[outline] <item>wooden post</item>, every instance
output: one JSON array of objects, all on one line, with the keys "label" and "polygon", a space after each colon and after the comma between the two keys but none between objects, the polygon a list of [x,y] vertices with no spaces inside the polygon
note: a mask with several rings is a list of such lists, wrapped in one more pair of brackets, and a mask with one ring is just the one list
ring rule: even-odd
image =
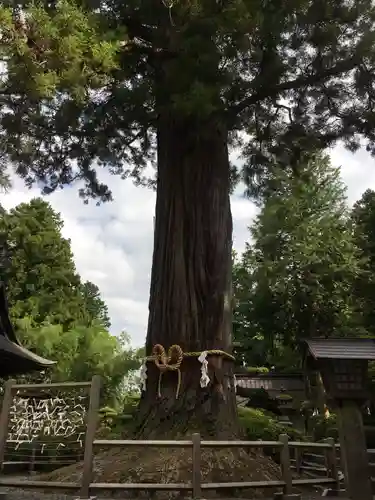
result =
[{"label": "wooden post", "polygon": [[[330,477],[330,462],[329,451],[331,451],[327,448],[324,448],[322,452],[324,460],[324,466],[326,469],[326,476],[329,477]],[[324,438],[323,440],[322,438],[322,442],[326,444],[329,444],[328,438]]]},{"label": "wooden post", "polygon": [[282,498],[285,500],[299,499],[301,495],[293,494],[293,485],[292,481],[293,479],[291,467],[290,452],[289,445],[288,441],[289,441],[287,434],[282,434],[279,436],[279,440],[282,444],[280,454],[280,458],[282,477],[285,484]]},{"label": "wooden post", "polygon": [[89,499],[90,489],[90,484],[92,481],[93,457],[93,444],[98,422],[98,413],[100,402],[101,376],[95,375],[92,379],[89,398],[89,407],[87,415],[87,425],[85,438],[84,461],[82,477],[82,483],[80,491],[80,499]]},{"label": "wooden post", "polygon": [[192,444],[193,442],[192,451],[192,495],[194,500],[198,500],[201,499],[201,443],[200,434],[195,432],[192,436]]},{"label": "wooden post", "polygon": [[365,435],[360,407],[357,401],[345,400],[342,404],[337,406],[337,411],[341,450],[341,466],[344,472],[347,495],[351,500],[373,500],[371,478],[367,448]]},{"label": "wooden post", "polygon": [[327,451],[326,455],[328,476],[335,480],[335,484],[333,488],[332,488],[337,495],[340,490],[340,481],[338,471],[337,456],[335,442],[333,438],[327,438],[326,442],[331,446]]},{"label": "wooden post", "polygon": [[6,443],[8,435],[8,431],[10,414],[10,410],[12,405],[13,399],[13,387],[15,384],[15,380],[9,379],[4,385],[4,394],[1,412],[0,417],[0,470],[3,471],[3,464],[5,455]]},{"label": "wooden post", "polygon": [[290,453],[288,441],[288,437],[286,434],[282,434],[279,436],[279,440],[282,444],[280,455],[281,469],[283,479],[285,483],[284,492],[287,495],[292,493],[292,475],[291,468]]}]

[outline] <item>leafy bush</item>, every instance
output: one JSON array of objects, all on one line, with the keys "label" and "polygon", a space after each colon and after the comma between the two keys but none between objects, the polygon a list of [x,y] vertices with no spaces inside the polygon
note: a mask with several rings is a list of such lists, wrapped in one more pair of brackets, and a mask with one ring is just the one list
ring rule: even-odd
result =
[{"label": "leafy bush", "polygon": [[338,441],[338,437],[337,418],[335,414],[331,412],[330,417],[326,418],[321,415],[311,416],[310,422],[312,434],[314,441],[320,441],[327,438],[331,437]]},{"label": "leafy bush", "polygon": [[113,424],[113,423],[118,417],[118,413],[114,408],[106,406],[106,407],[100,409],[99,412],[100,424],[101,426],[110,428]]},{"label": "leafy bush", "polygon": [[132,432],[135,419],[134,418],[139,403],[140,395],[135,393],[128,393],[123,396],[122,407],[120,410],[115,409],[107,406],[101,409],[99,413],[100,415],[100,427],[98,432],[100,436],[113,439],[120,438]]},{"label": "leafy bush", "polygon": [[280,393],[276,398],[277,401],[288,402],[289,402],[293,400],[293,396],[289,395],[291,394],[284,393]]},{"label": "leafy bush", "polygon": [[254,374],[267,374],[269,373],[269,369],[266,367],[255,367],[250,366],[246,367],[246,369],[249,373]]},{"label": "leafy bush", "polygon": [[132,432],[134,421],[133,414],[119,412],[111,407],[106,407],[101,409],[99,413],[100,417],[100,425],[97,434],[102,438],[115,439],[119,439]]},{"label": "leafy bush", "polygon": [[[324,418],[319,415],[311,417],[310,423],[311,421],[312,435],[314,440],[317,441],[330,437],[334,438],[337,443],[339,440],[339,433],[337,423],[337,416],[331,413],[328,418]],[[373,417],[364,417],[364,425],[366,441],[368,448],[375,448],[375,426],[370,422]]]},{"label": "leafy bush", "polygon": [[247,405],[248,407],[266,410],[267,412],[271,412],[277,415],[281,415],[278,403],[275,399],[271,398],[268,392],[263,388],[253,389],[249,390],[249,399]]},{"label": "leafy bush", "polygon": [[126,394],[124,398],[122,412],[125,415],[133,415],[136,411],[139,404],[140,399],[140,395],[135,393]]},{"label": "leafy bush", "polygon": [[296,441],[306,440],[304,434],[292,427],[286,426],[277,421],[275,418],[259,409],[249,408],[238,408],[240,423],[245,430],[246,436],[249,440],[262,440],[277,441],[280,434],[287,434],[291,440]]}]

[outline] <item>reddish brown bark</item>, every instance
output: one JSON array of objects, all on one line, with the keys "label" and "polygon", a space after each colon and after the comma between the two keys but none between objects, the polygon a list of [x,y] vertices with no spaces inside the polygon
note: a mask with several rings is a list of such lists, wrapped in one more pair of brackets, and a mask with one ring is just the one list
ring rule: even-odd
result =
[{"label": "reddish brown bark", "polygon": [[[202,122],[185,119],[181,122],[168,116],[159,118],[158,143],[158,177],[153,261],[149,308],[149,320],[146,347],[149,356],[155,344],[161,344],[167,349],[174,344],[180,345],[184,352],[220,349],[231,352],[231,270],[232,224],[229,195],[230,185],[230,174],[227,143],[227,132],[221,124],[213,119]],[[178,377],[176,371],[163,374],[160,399],[157,388],[159,371],[153,363],[148,363],[147,388],[141,399],[140,411],[141,433],[150,434],[154,429],[159,434],[189,431],[197,427],[204,433],[223,436],[234,434],[236,409],[233,382],[232,362],[217,358],[211,358],[210,367],[211,384],[205,389],[200,388],[200,363],[195,359],[184,359],[181,367],[182,381],[179,397],[175,399]]]}]

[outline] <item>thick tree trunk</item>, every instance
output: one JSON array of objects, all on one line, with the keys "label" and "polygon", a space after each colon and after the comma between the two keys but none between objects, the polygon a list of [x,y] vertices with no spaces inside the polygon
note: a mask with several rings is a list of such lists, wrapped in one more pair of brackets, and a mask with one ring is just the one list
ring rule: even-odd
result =
[{"label": "thick tree trunk", "polygon": [[[153,260],[146,353],[151,355],[154,344],[162,344],[166,350],[177,343],[184,352],[199,352],[216,348],[231,353],[231,270],[232,224],[229,195],[230,185],[230,174],[227,143],[227,132],[221,124],[213,119],[203,122],[184,119],[180,121],[165,115],[159,118],[158,141],[158,176]],[[166,371],[161,378],[159,395],[158,387],[160,372],[153,362],[147,362],[147,387],[142,396],[139,413],[141,434],[182,434],[197,429],[203,434],[222,436],[233,435],[236,431],[236,408],[232,361],[219,356],[209,356],[209,368],[210,384],[205,388],[200,387],[201,364],[196,357],[184,358],[181,367],[181,385],[178,392],[178,371]]]}]

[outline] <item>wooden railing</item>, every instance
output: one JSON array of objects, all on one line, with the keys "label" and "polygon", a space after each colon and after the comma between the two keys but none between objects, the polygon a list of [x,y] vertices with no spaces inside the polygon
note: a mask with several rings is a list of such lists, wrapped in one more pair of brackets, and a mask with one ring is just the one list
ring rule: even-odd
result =
[{"label": "wooden railing", "polygon": [[[53,489],[78,491],[81,498],[86,500],[93,493],[106,490],[115,491],[127,490],[140,491],[157,491],[164,490],[187,491],[191,492],[194,499],[200,499],[206,490],[224,491],[229,489],[268,488],[281,488],[286,495],[291,494],[295,487],[301,487],[311,485],[331,485],[335,491],[340,489],[340,481],[338,473],[336,447],[333,440],[322,443],[293,442],[288,440],[288,436],[284,434],[280,435],[278,441],[216,441],[202,440],[198,433],[193,434],[191,439],[181,440],[109,440],[95,439],[98,422],[98,417],[100,389],[100,378],[95,376],[90,383],[77,384],[53,384],[54,387],[88,387],[90,392],[89,397],[89,408],[87,414],[85,443],[82,478],[80,482],[62,482],[23,480],[17,480],[5,477],[0,478],[0,486],[9,487]],[[192,455],[192,473],[190,483],[93,483],[93,471],[94,449],[102,447],[114,447],[131,448],[140,446],[144,447],[185,448],[190,448]],[[205,448],[251,448],[256,449],[267,448],[280,452],[281,480],[265,481],[218,482],[216,483],[202,482],[201,467],[201,450]],[[305,449],[315,449],[325,453],[327,465],[327,477],[307,478],[296,478],[292,468],[292,459]],[[48,388],[52,385],[16,385],[10,380],[6,384],[2,410],[0,417],[0,467],[3,463],[9,416],[14,391],[20,388]]]},{"label": "wooden railing", "polygon": [[[83,460],[83,449],[78,444],[76,439],[68,440],[64,440],[64,447],[61,453],[58,443],[52,443],[48,438],[45,440],[34,440],[30,442],[23,442],[21,443],[17,440],[7,440],[2,466],[4,471],[17,472],[21,473],[27,471],[31,474],[42,471],[46,472],[61,467],[75,464]],[[64,451],[68,445],[69,452]]]},{"label": "wooden railing", "polygon": [[[309,476],[307,477],[327,476],[328,474],[326,455],[319,450],[304,451],[298,452],[296,449],[296,453],[291,461],[292,467],[298,475]],[[340,481],[344,481],[344,470],[341,458],[340,444],[335,444],[336,456],[336,465]],[[369,466],[375,493],[375,449],[368,449]]]}]

